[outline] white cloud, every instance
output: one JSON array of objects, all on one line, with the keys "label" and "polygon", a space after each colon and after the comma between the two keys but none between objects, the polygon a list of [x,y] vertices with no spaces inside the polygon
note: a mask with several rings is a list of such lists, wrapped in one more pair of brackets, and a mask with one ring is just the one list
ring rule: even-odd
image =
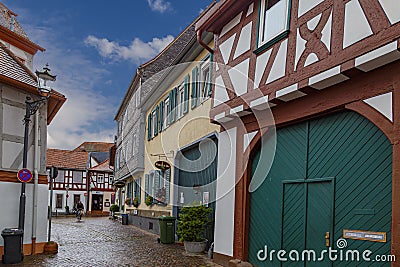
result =
[{"label": "white cloud", "polygon": [[162,13],[163,13],[171,8],[171,3],[167,1],[161,0],[147,0],[147,1],[149,5],[152,10],[152,11],[156,11]]},{"label": "white cloud", "polygon": [[54,85],[56,90],[67,96],[67,100],[55,117],[48,128],[48,148],[70,149],[74,148],[84,141],[105,141],[112,142],[116,131],[114,126],[109,123],[112,119],[115,112],[115,107],[117,103],[112,103],[109,98],[105,97],[96,91],[96,84],[101,83],[108,72],[88,59],[82,52],[77,49],[65,47],[60,36],[47,34],[54,31],[52,29],[44,27],[37,27],[28,25],[24,27],[28,35],[34,37],[35,42],[46,48],[44,53],[39,53],[35,56],[34,65],[35,69],[40,69],[48,62],[53,73],[57,75],[57,80]]},{"label": "white cloud", "polygon": [[134,63],[139,64],[143,62],[152,58],[160,52],[174,39],[172,35],[167,36],[162,38],[153,38],[151,42],[144,42],[138,38],[134,39],[129,46],[124,46],[114,41],[110,41],[105,38],[98,38],[90,34],[84,41],[87,46],[91,46],[95,48],[99,53],[102,57],[110,59],[117,61],[122,59],[123,60],[129,60]]}]

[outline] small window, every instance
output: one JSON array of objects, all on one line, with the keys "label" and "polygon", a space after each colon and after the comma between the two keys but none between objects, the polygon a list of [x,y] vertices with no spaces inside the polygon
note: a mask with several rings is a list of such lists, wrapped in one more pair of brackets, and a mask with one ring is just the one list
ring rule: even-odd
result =
[{"label": "small window", "polygon": [[211,75],[210,68],[210,63],[208,62],[204,62],[201,67],[201,71],[199,83],[199,97],[200,103],[204,102],[205,101],[209,98],[209,93],[210,89],[209,87],[211,84],[211,78],[210,73]]},{"label": "small window", "polygon": [[82,172],[80,171],[73,171],[73,182],[76,183],[80,183],[80,185],[83,181]]},{"label": "small window", "polygon": [[158,124],[157,119],[158,116],[156,115],[156,111],[155,109],[152,113],[152,117],[153,133],[153,137],[157,136],[158,134],[158,130],[156,126]]},{"label": "small window", "polygon": [[58,209],[62,209],[63,203],[63,194],[56,194],[56,208]]},{"label": "small window", "polygon": [[97,181],[99,183],[104,183],[104,175],[102,174],[98,174]]},{"label": "small window", "polygon": [[170,107],[170,101],[168,96],[164,101],[164,121],[165,119],[163,126],[164,124],[164,129],[168,127],[169,125],[169,119],[170,113],[169,115]]},{"label": "small window", "polygon": [[289,28],[289,9],[291,0],[261,0],[261,7],[259,27],[259,36],[258,45],[259,47],[268,43],[275,43],[275,39],[282,35],[287,35]]},{"label": "small window", "polygon": [[178,88],[177,103],[177,116],[178,120],[180,118],[184,115],[184,110],[185,98],[184,83],[180,84]]}]

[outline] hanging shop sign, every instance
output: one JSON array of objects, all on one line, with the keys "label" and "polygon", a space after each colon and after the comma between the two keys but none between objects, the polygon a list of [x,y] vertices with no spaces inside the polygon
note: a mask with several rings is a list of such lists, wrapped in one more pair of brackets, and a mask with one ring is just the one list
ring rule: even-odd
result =
[{"label": "hanging shop sign", "polygon": [[155,167],[162,170],[166,170],[171,168],[170,164],[168,162],[162,161],[158,161],[156,162],[155,163]]},{"label": "hanging shop sign", "polygon": [[344,229],[343,232],[343,238],[353,239],[358,240],[362,240],[376,242],[386,242],[386,232],[374,232],[370,231],[354,230],[348,230]]}]

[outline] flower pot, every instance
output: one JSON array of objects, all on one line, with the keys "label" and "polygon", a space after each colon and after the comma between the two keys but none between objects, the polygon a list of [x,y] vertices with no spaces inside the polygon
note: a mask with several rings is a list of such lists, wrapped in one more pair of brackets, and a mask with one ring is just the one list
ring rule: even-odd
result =
[{"label": "flower pot", "polygon": [[203,241],[197,242],[184,241],[184,245],[186,252],[191,253],[202,253],[206,248],[207,244],[207,240]]},{"label": "flower pot", "polygon": [[57,254],[58,252],[58,244],[56,242],[50,241],[52,242],[47,242],[44,246],[43,253],[46,254]]}]

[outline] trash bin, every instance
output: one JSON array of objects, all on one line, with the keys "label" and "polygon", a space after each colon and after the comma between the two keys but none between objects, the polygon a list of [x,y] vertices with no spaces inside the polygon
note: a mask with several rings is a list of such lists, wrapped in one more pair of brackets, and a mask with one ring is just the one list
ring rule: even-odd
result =
[{"label": "trash bin", "polygon": [[175,222],[176,218],[175,217],[167,216],[160,216],[162,217],[158,217],[159,221],[160,229],[160,242],[164,244],[168,244],[176,242],[175,241]]},{"label": "trash bin", "polygon": [[3,236],[4,242],[4,254],[2,258],[2,262],[5,264],[9,264],[20,263],[23,259],[22,248],[22,244],[23,230],[14,228],[5,228],[1,233],[2,238]]},{"label": "trash bin", "polygon": [[128,214],[124,213],[122,215],[121,213],[122,219],[122,225],[128,225]]}]

